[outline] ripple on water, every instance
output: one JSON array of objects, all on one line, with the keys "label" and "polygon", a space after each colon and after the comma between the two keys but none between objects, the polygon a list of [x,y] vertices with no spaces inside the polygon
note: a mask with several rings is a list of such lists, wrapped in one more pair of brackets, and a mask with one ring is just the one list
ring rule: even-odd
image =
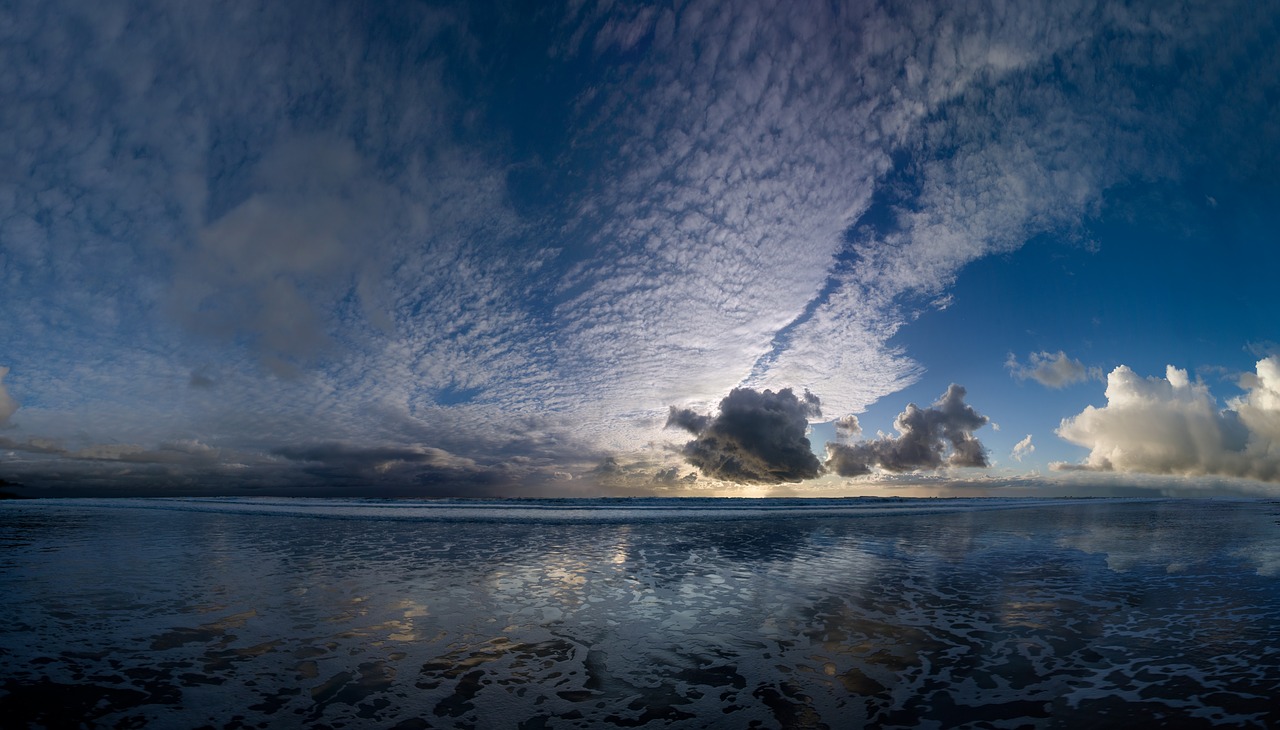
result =
[{"label": "ripple on water", "polygon": [[363,514],[319,521],[313,508],[263,514],[93,505],[7,505],[0,526],[0,609],[8,620],[0,632],[0,713],[5,727],[301,725],[427,727],[799,727],[1171,725],[1280,726],[1274,698],[1280,686],[1280,594],[1272,557],[1280,553],[1275,504],[1256,502],[1224,503],[1091,501],[978,510],[863,515],[775,514],[761,519],[604,520],[382,520]]}]

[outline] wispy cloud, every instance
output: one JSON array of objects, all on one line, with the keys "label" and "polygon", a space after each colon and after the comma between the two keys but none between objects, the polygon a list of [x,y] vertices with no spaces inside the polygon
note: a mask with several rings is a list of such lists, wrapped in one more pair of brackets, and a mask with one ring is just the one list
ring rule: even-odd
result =
[{"label": "wispy cloud", "polygon": [[1081,361],[1068,357],[1065,352],[1060,350],[1056,354],[1043,351],[1030,353],[1027,364],[1021,363],[1013,353],[1009,353],[1005,365],[1012,376],[1020,380],[1031,379],[1049,388],[1059,389],[1088,380],[1102,378],[1102,371],[1098,368],[1088,368]]},{"label": "wispy cloud", "polygon": [[1032,441],[1032,435],[1028,434],[1021,440],[1015,444],[1010,454],[1010,458],[1014,459],[1015,461],[1022,462],[1024,458],[1034,453],[1036,449]]}]

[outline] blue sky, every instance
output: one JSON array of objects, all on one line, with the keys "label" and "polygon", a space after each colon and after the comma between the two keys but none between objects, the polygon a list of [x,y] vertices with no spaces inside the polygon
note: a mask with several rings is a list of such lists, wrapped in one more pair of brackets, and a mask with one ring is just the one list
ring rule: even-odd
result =
[{"label": "blue sky", "polygon": [[1274,493],[1280,480],[1280,312],[1274,291],[1280,192],[1280,10],[1257,3],[1080,2],[1045,3],[494,3],[237,3],[216,9],[157,3],[22,2],[3,10],[0,217],[0,478],[32,493],[268,493],[410,495],[1109,493]]}]

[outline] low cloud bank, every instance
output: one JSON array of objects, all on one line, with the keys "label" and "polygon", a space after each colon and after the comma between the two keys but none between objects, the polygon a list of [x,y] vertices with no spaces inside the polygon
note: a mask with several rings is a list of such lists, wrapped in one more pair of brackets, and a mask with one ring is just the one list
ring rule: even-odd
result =
[{"label": "low cloud bank", "polygon": [[163,442],[153,449],[137,444],[90,444],[78,449],[69,449],[53,439],[41,438],[28,438],[24,442],[0,436],[0,449],[30,454],[55,456],[77,461],[98,462],[121,462],[137,464],[174,465],[198,466],[218,463],[223,455],[223,451],[196,440],[186,440]]},{"label": "low cloud bank", "polygon": [[1227,401],[1227,408],[1220,408],[1204,382],[1191,382],[1186,371],[1169,365],[1164,378],[1140,376],[1126,366],[1116,367],[1107,377],[1107,404],[1101,408],[1089,406],[1080,414],[1062,421],[1056,434],[1068,441],[1090,449],[1090,454],[1082,464],[1054,464],[1057,469],[1239,477],[1280,483],[1280,355],[1257,361],[1255,373],[1247,373],[1239,380],[1245,394]]},{"label": "low cloud bank", "polygon": [[944,466],[975,467],[988,466],[985,449],[973,432],[990,421],[964,402],[966,391],[962,386],[951,384],[945,394],[929,408],[923,409],[911,403],[895,420],[895,427],[900,435],[855,443],[833,442],[827,444],[826,468],[847,477],[869,474],[876,467],[891,472],[903,472],[921,469],[936,469]]},{"label": "low cloud bank", "polygon": [[697,437],[685,445],[683,452],[686,460],[708,476],[741,483],[766,483],[796,482],[816,477],[822,473],[822,467],[806,435],[809,419],[821,416],[819,399],[807,391],[799,398],[790,389],[757,391],[749,388],[736,388],[720,402],[720,413],[713,418],[685,409],[671,408],[667,424],[690,431]]}]

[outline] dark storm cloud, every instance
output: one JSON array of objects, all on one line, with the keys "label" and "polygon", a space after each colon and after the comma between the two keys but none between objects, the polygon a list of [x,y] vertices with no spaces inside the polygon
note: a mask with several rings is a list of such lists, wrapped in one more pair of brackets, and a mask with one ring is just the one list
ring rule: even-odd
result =
[{"label": "dark storm cloud", "polygon": [[214,448],[197,441],[167,442],[151,447],[129,444],[93,444],[73,449],[45,439],[16,440],[0,437],[0,451],[10,451],[3,463],[3,477],[19,483],[38,496],[80,496],[108,489],[112,494],[142,496],[197,493],[250,494],[263,490],[273,494],[320,496],[335,493],[386,496],[452,497],[471,496],[493,497],[518,492],[532,497],[565,493],[553,473],[517,455],[495,464],[480,464],[441,449],[415,446],[365,446],[335,441],[284,446],[265,452]]},{"label": "dark storm cloud", "polygon": [[138,464],[181,465],[204,465],[218,463],[223,451],[194,440],[164,442],[153,448],[149,448],[135,444],[92,444],[76,449],[67,448],[52,439],[32,438],[21,441],[0,437],[0,448],[28,454],[52,455],[78,461],[97,462],[124,462]]},{"label": "dark storm cloud", "polygon": [[799,399],[790,389],[757,391],[749,388],[736,388],[720,402],[720,414],[713,419],[673,408],[667,424],[689,429],[691,424],[701,423],[703,427],[696,432],[697,438],[687,443],[682,452],[686,459],[709,476],[736,482],[757,483],[795,482],[819,476],[822,468],[806,436],[809,418],[821,415],[819,398],[807,391]]},{"label": "dark storm cloud", "polygon": [[874,466],[892,472],[903,472],[918,469],[935,469],[945,466],[978,467],[988,466],[985,449],[972,433],[989,421],[964,402],[965,388],[952,383],[943,396],[929,408],[923,409],[911,403],[895,420],[895,427],[899,432],[898,436],[851,444],[834,442],[827,445],[827,468],[842,476],[856,476],[868,474]]},{"label": "dark storm cloud", "polygon": [[[358,485],[367,493],[415,494],[425,496],[492,496],[518,488],[517,483],[524,483],[524,491],[529,492],[537,478],[521,465],[522,459],[513,456],[498,464],[481,464],[438,448],[411,445],[365,446],[341,442],[318,442],[274,448],[272,454],[298,463],[302,473],[320,485],[334,487]],[[545,474],[547,481],[556,479],[552,474]]]},{"label": "dark storm cloud", "polygon": [[665,427],[669,428],[673,426],[684,429],[696,435],[702,432],[712,421],[711,417],[697,413],[690,409],[678,409],[671,405]]},{"label": "dark storm cloud", "polygon": [[444,450],[429,447],[403,446],[362,447],[336,442],[328,442],[306,445],[281,447],[273,450],[272,454],[294,461],[317,462],[333,467],[339,467],[352,470],[377,469],[386,470],[391,464],[421,464],[439,467],[459,469],[475,468],[476,464],[471,460],[455,456]]},{"label": "dark storm cloud", "polygon": [[825,465],[826,469],[844,477],[862,476],[871,473],[871,463],[875,457],[869,443],[863,443],[854,445],[830,442],[826,444],[827,458]]}]

